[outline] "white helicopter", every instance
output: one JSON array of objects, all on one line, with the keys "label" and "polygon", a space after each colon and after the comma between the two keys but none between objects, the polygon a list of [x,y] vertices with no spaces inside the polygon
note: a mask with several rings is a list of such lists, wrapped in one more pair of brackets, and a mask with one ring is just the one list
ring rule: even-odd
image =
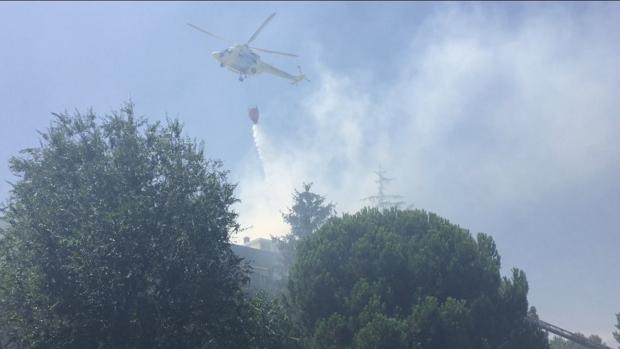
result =
[{"label": "white helicopter", "polygon": [[[242,81],[250,76],[266,72],[290,80],[295,84],[302,80],[309,81],[297,66],[300,71],[299,75],[292,75],[276,68],[262,61],[259,55],[252,50],[268,53],[282,55],[292,57],[298,57],[294,54],[264,49],[249,46],[250,43],[254,41],[263,28],[271,21],[275,14],[275,12],[268,17],[249,39],[245,44],[236,44],[222,51],[213,52],[212,56],[219,62],[221,67],[226,67],[239,75],[239,81]],[[201,32],[223,41],[231,43],[230,41],[216,35],[190,23],[186,23],[191,27]]]}]

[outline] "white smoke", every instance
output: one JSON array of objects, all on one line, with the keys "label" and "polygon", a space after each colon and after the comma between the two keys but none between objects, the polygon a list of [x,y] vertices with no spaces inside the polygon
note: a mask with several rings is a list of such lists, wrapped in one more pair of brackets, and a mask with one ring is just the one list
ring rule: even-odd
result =
[{"label": "white smoke", "polygon": [[[318,88],[303,101],[301,110],[291,110],[283,103],[284,117],[298,114],[301,121],[298,134],[278,135],[273,153],[261,155],[270,182],[265,196],[277,202],[277,214],[270,214],[262,204],[246,200],[242,219],[257,220],[274,219],[273,223],[285,231],[279,212],[289,206],[291,193],[305,181],[314,181],[316,191],[335,201],[340,212],[355,210],[363,205],[360,199],[375,193],[374,172],[381,163],[395,180],[387,189],[389,193],[404,195],[407,202],[444,214],[467,224],[476,220],[471,211],[501,210],[517,201],[526,204],[610,170],[620,146],[614,131],[620,127],[614,113],[620,106],[614,92],[619,88],[619,67],[613,41],[604,37],[613,19],[584,16],[578,23],[570,13],[559,10],[526,15],[517,26],[509,26],[482,10],[466,14],[448,11],[429,18],[412,40],[412,44],[402,52],[401,76],[381,91],[369,83],[319,67],[320,75],[312,81]],[[246,187],[256,182],[256,178],[243,178]],[[448,201],[443,194],[464,199]]]},{"label": "white smoke", "polygon": [[[315,182],[314,190],[336,203],[338,212],[354,211],[364,205],[361,199],[375,193],[374,172],[381,163],[394,180],[386,189],[388,193],[403,195],[407,202],[435,212],[473,230],[499,234],[506,233],[487,229],[494,224],[507,231],[516,230],[500,222],[512,212],[530,212],[532,206],[541,208],[563,192],[581,194],[590,185],[612,177],[620,171],[619,104],[616,91],[620,90],[619,32],[620,12],[589,7],[577,15],[560,7],[550,7],[509,20],[479,6],[476,11],[438,13],[427,20],[412,38],[411,44],[400,49],[401,65],[397,67],[402,73],[395,81],[372,83],[334,72],[320,65],[312,84],[317,87],[303,102],[299,111],[282,104],[282,118],[294,115],[300,120],[299,132],[267,138],[268,128],[261,135],[273,142],[272,152],[261,154],[268,180],[250,173],[240,180],[240,221],[253,226],[248,235],[255,237],[282,234],[288,230],[280,214],[290,206],[292,192],[305,181]],[[510,266],[526,262],[513,263],[516,253],[507,249],[501,253]],[[545,252],[530,245],[531,251]]]}]

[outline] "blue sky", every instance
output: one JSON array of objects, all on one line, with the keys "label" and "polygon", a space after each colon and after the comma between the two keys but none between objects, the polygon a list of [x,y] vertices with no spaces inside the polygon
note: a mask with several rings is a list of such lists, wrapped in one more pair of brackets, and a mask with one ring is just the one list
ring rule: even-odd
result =
[{"label": "blue sky", "polygon": [[[238,184],[240,222],[249,229],[243,233],[255,237],[286,232],[279,213],[289,207],[291,191],[305,181],[315,182],[315,189],[337,204],[338,212],[351,212],[363,206],[362,198],[375,193],[373,172],[381,164],[394,179],[387,191],[401,195],[416,207],[433,211],[474,232],[484,231],[496,238],[506,273],[513,265],[526,270],[530,284],[530,300],[543,319],[566,328],[601,335],[610,345],[615,313],[620,312],[620,282],[618,278],[620,235],[619,132],[620,42],[620,5],[616,3],[411,3],[396,2],[275,3],[0,3],[0,200],[10,195],[8,159],[21,149],[39,144],[35,130],[44,130],[52,119],[51,112],[93,109],[102,116],[131,98],[138,113],[151,119],[180,118],[188,136],[204,142],[208,156],[222,160]],[[209,54],[227,46],[184,25],[190,22],[242,43],[272,11],[278,14],[253,44],[260,47],[298,53],[298,60],[262,54],[264,60],[293,73],[299,64],[312,81],[295,87],[275,77],[259,76],[240,84],[232,73],[220,68]],[[248,105],[260,106],[261,124],[253,130],[247,116]]]}]

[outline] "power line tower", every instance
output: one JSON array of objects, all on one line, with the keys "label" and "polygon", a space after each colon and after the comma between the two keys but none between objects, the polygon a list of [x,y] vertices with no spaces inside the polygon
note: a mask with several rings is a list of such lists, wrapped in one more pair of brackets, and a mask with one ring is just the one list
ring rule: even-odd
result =
[{"label": "power line tower", "polygon": [[[386,183],[391,182],[394,178],[389,178],[385,176],[385,172],[380,166],[378,170],[374,172],[377,176],[376,182],[378,186],[378,191],[376,195],[370,196],[361,200],[366,201],[370,201],[373,206],[380,209],[388,209],[394,207],[398,208],[406,203],[400,200],[403,197],[399,195],[390,195],[385,193],[385,187]],[[397,201],[390,201],[392,200],[399,200]]]}]

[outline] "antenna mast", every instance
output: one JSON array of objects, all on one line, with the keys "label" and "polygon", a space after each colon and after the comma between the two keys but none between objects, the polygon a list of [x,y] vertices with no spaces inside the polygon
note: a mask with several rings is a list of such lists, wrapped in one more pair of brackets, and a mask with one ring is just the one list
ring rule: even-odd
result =
[{"label": "antenna mast", "polygon": [[370,196],[363,199],[363,200],[370,201],[374,207],[381,209],[388,209],[392,207],[398,208],[405,203],[402,201],[389,201],[394,200],[402,199],[402,196],[398,195],[390,195],[385,193],[385,187],[386,183],[391,182],[394,178],[389,178],[385,176],[385,171],[379,165],[379,169],[375,173],[377,176],[376,182],[378,186],[378,191],[376,195]]}]

